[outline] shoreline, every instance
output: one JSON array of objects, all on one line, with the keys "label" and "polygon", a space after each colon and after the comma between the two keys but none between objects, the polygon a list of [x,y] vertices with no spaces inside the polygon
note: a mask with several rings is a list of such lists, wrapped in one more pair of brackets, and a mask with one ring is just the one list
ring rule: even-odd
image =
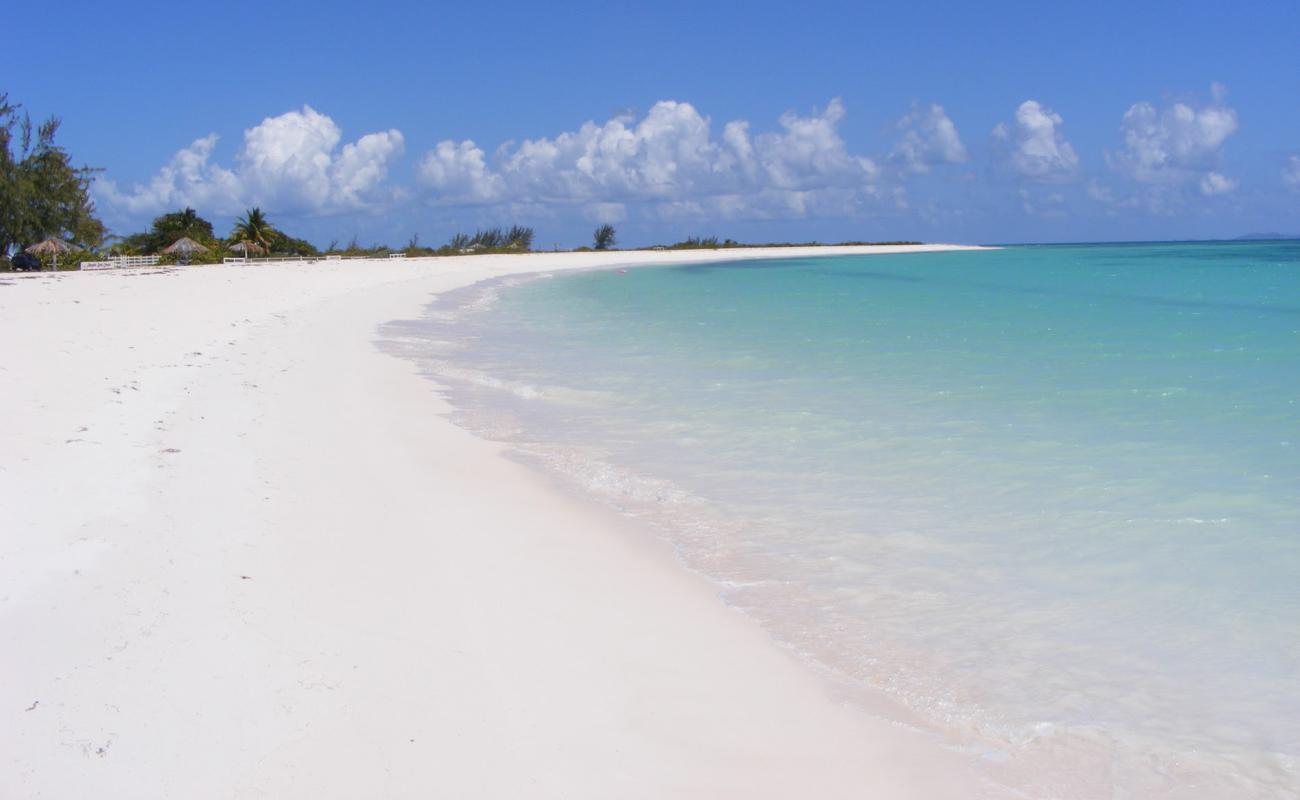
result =
[{"label": "shoreline", "polygon": [[0,510],[15,523],[0,560],[0,631],[10,645],[0,703],[8,765],[0,786],[18,796],[354,797],[359,796],[794,796],[967,797],[979,780],[971,764],[924,735],[841,706],[816,676],[674,560],[668,545],[632,530],[614,514],[577,502],[490,443],[453,426],[435,385],[373,344],[379,324],[418,316],[434,295],[509,274],[653,264],[966,248],[923,246],[538,254],[291,265],[228,265],[163,271],[34,275],[0,285],[0,336],[21,344],[0,359],[0,423],[7,448],[0,465]]}]

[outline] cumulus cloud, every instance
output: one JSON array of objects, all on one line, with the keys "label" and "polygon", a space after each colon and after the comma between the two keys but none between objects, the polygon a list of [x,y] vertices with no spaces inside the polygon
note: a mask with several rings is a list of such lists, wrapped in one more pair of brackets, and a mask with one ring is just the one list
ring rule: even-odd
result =
[{"label": "cumulus cloud", "polygon": [[1288,159],[1282,171],[1282,176],[1284,183],[1294,190],[1300,191],[1300,156],[1292,155]]},{"label": "cumulus cloud", "polygon": [[1180,102],[1161,108],[1145,101],[1133,104],[1123,116],[1120,127],[1124,141],[1123,148],[1107,154],[1107,161],[1113,169],[1141,184],[1176,188],[1194,184],[1206,195],[1230,192],[1236,183],[1216,171],[1222,146],[1238,127],[1236,111],[1223,104],[1224,94],[1222,86],[1214,85],[1212,103],[1199,108]]},{"label": "cumulus cloud", "polygon": [[759,175],[758,180],[778,189],[804,191],[835,186],[846,187],[872,182],[877,178],[879,169],[870,158],[850,155],[836,127],[845,114],[844,105],[834,98],[822,113],[803,118],[789,111],[780,118],[781,132],[761,134],[754,139],[751,158],[747,161],[743,155],[750,149],[743,146],[743,130],[734,133],[730,139],[745,176]]},{"label": "cumulus cloud", "polygon": [[966,162],[968,156],[967,151],[959,136],[955,125],[939,104],[932,104],[927,107],[916,104],[910,112],[899,120],[895,126],[900,135],[890,154],[890,161],[898,166],[905,172],[917,174],[928,173],[933,166]]},{"label": "cumulus cloud", "polygon": [[161,209],[188,205],[222,210],[243,193],[239,178],[232,172],[209,162],[218,139],[216,133],[196,140],[189,146],[177,152],[167,164],[146,184],[124,191],[119,190],[114,182],[107,180],[98,180],[94,186],[96,194],[111,209],[130,216],[153,213]]},{"label": "cumulus cloud", "polygon": [[583,205],[591,216],[602,219],[622,218],[629,202],[653,206],[656,214],[667,216],[715,213],[727,216],[756,215],[809,215],[855,203],[872,195],[879,170],[873,160],[850,153],[837,128],[846,111],[836,98],[826,108],[806,116],[786,112],[778,121],[779,129],[754,135],[746,121],[732,121],[723,126],[720,137],[713,137],[710,120],[687,102],[659,101],[641,118],[624,114],[600,123],[588,121],[575,131],[501,146],[490,159],[473,141],[441,141],[421,159],[417,175],[436,201],[449,204],[554,203]]},{"label": "cumulus cloud", "polygon": [[1064,122],[1060,115],[1035,100],[1026,100],[1017,108],[1014,124],[999,123],[993,130],[992,135],[996,160],[1000,166],[1024,180],[1047,183],[1059,183],[1073,180],[1078,173],[1079,161],[1077,154],[1061,130]]},{"label": "cumulus cloud", "polygon": [[385,184],[390,163],[403,153],[403,135],[395,129],[366,135],[340,148],[341,131],[331,118],[305,105],[303,109],[268,118],[244,133],[244,142],[231,169],[213,163],[211,157],[218,139],[216,133],[200,139],[178,152],[149,182],[122,189],[113,181],[98,181],[95,192],[109,209],[128,216],[139,216],[190,205],[212,213],[234,213],[249,205],[260,205],[277,212],[296,214],[323,214],[360,209],[384,201],[390,193]]},{"label": "cumulus cloud", "polygon": [[471,139],[460,142],[442,141],[424,157],[418,168],[418,173],[425,182],[438,188],[449,196],[472,202],[486,202],[498,199],[503,193],[503,183],[499,176],[492,174],[488,168],[484,152]]}]

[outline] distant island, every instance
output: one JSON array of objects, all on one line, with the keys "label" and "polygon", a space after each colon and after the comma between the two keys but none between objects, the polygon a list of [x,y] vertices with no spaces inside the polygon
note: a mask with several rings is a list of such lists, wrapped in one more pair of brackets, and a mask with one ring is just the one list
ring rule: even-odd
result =
[{"label": "distant island", "polygon": [[1236,237],[1235,241],[1255,241],[1278,240],[1293,240],[1300,239],[1300,234],[1293,234],[1289,235],[1273,232],[1267,232],[1263,233],[1252,233]]}]

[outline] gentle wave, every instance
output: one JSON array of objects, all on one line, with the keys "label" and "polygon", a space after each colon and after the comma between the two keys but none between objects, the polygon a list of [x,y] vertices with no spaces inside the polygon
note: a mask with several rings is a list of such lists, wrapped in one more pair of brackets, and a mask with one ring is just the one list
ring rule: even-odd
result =
[{"label": "gentle wave", "polygon": [[1299,425],[1296,333],[1277,299],[1296,295],[1300,252],[1245,246],[1030,248],[981,253],[768,262],[762,271],[735,265],[600,273],[482,285],[436,302],[426,319],[389,326],[390,347],[416,360],[448,391],[458,424],[512,445],[521,457],[661,532],[688,566],[716,580],[721,594],[854,696],[855,687],[892,696],[960,749],[978,755],[996,781],[1034,796],[1294,797],[1300,748],[1300,541],[1300,471],[1289,443]]}]

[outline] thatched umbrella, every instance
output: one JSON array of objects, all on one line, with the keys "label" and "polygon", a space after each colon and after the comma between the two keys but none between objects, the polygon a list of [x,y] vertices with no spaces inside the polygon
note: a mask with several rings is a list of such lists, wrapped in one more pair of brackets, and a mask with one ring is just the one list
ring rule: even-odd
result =
[{"label": "thatched umbrella", "polygon": [[263,254],[267,251],[261,246],[254,242],[246,241],[241,241],[230,246],[229,250],[242,253],[247,260],[249,253]]},{"label": "thatched umbrella", "polygon": [[38,255],[47,254],[51,254],[53,258],[53,270],[57,272],[57,257],[59,253],[66,253],[74,251],[77,248],[65,241],[56,237],[50,237],[42,241],[26,248],[26,252]]},{"label": "thatched umbrella", "polygon": [[188,237],[182,237],[166,248],[163,252],[169,254],[192,255],[196,253],[203,253],[208,252],[208,248],[192,239]]},{"label": "thatched umbrella", "polygon": [[166,248],[162,251],[167,254],[173,254],[180,255],[180,264],[188,264],[190,256],[196,253],[203,253],[208,252],[208,248],[192,239],[188,237],[182,237]]}]

